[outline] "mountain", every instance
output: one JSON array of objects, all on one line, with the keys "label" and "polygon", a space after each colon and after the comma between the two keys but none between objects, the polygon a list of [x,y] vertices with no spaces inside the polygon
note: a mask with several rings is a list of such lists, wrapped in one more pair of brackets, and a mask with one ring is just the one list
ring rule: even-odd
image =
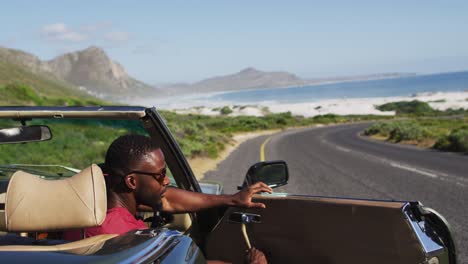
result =
[{"label": "mountain", "polygon": [[155,89],[148,85],[129,76],[126,72],[123,66],[118,63],[111,60],[103,50],[95,46],[91,46],[85,50],[64,54],[46,62],[50,68],[58,77],[84,89],[101,97],[119,99],[123,96],[128,97],[146,96],[155,93]]},{"label": "mountain", "polygon": [[175,94],[183,92],[197,93],[221,91],[266,88],[271,88],[293,86],[298,86],[306,84],[306,81],[305,81],[293,74],[286,72],[279,71],[273,72],[269,72],[261,71],[251,67],[239,71],[238,73],[206,79],[193,84],[180,84],[166,85],[159,87],[162,89],[168,94]]},{"label": "mountain", "polygon": [[212,91],[227,90],[254,89],[268,87],[280,87],[294,85],[301,85],[305,82],[296,76],[296,75],[285,72],[265,72],[252,68],[247,68],[235,74],[207,79],[194,84],[193,86],[194,90]]},{"label": "mountain", "polygon": [[121,101],[137,97],[144,97],[157,93],[157,90],[150,86],[129,76],[122,65],[111,60],[103,50],[94,46],[92,46],[84,50],[64,54],[48,61],[42,61],[37,57],[31,54],[21,51],[12,49],[0,48],[0,59],[5,62],[18,66],[31,72],[68,85],[75,88],[86,92],[91,95],[113,101]]},{"label": "mountain", "polygon": [[192,84],[182,83],[161,85],[157,86],[166,95],[175,95],[193,93],[215,92],[228,91],[235,91],[249,89],[278,88],[291,87],[296,86],[315,85],[327,83],[332,83],[353,81],[395,78],[414,75],[415,74],[397,73],[389,73],[365,75],[354,76],[332,77],[316,79],[302,79],[294,74],[282,71],[267,72],[258,70],[254,68],[250,67],[240,71],[238,73],[206,79]]}]

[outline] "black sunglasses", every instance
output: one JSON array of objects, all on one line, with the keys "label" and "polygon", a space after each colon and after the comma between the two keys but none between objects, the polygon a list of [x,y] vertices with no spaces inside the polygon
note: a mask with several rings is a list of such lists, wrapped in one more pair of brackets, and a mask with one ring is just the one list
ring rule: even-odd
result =
[{"label": "black sunglasses", "polygon": [[164,167],[160,173],[154,173],[139,171],[135,170],[128,173],[126,174],[128,175],[133,173],[138,174],[146,175],[151,176],[157,180],[158,181],[160,181],[166,177],[167,173],[167,169],[165,168]]}]

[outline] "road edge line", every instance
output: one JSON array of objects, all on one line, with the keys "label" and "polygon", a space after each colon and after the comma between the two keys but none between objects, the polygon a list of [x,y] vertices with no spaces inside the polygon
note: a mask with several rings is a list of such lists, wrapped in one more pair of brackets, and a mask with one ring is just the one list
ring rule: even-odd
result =
[{"label": "road edge line", "polygon": [[265,148],[266,144],[270,141],[272,137],[270,137],[266,139],[262,144],[260,148],[260,161],[263,161],[261,162],[265,161]]}]

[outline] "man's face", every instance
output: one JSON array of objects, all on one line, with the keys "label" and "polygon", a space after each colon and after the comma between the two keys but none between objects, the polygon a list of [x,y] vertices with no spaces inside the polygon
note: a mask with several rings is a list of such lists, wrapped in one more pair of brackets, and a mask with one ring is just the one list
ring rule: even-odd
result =
[{"label": "man's face", "polygon": [[135,165],[133,169],[137,182],[135,192],[135,196],[137,203],[149,206],[156,208],[161,203],[161,199],[164,195],[167,186],[170,182],[168,178],[165,174],[166,170],[166,166],[164,156],[160,148],[145,155],[143,159]]}]

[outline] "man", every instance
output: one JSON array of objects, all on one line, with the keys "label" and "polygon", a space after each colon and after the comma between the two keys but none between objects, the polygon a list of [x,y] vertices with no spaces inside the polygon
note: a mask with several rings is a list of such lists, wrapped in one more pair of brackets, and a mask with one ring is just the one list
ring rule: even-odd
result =
[{"label": "man", "polygon": [[[147,206],[156,211],[161,208],[163,212],[173,213],[192,212],[220,206],[231,206],[265,208],[264,204],[251,202],[252,197],[255,193],[264,192],[271,193],[272,189],[263,183],[257,183],[244,190],[232,195],[213,195],[191,192],[176,188],[168,188],[169,180],[166,174],[166,167],[164,155],[160,148],[150,138],[140,135],[126,135],[118,138],[111,144],[106,154],[103,171],[106,178],[108,210],[106,218],[101,226],[86,229],[84,233],[87,237],[106,233],[119,234],[140,228],[146,228],[144,222],[135,218],[138,207]],[[250,263],[266,263],[265,255],[254,248],[249,254]]]}]

